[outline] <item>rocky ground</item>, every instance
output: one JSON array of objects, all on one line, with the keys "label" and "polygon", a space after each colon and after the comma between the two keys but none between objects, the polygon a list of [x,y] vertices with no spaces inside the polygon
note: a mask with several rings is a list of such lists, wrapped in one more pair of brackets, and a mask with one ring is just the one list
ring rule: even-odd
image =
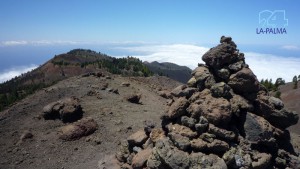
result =
[{"label": "rocky ground", "polygon": [[[143,126],[146,121],[159,125],[159,119],[160,115],[167,106],[168,99],[159,96],[159,90],[168,91],[181,83],[162,77],[140,78],[128,78],[110,75],[110,77],[103,76],[99,77],[91,75],[85,77],[79,76],[70,78],[50,87],[40,91],[28,97],[12,106],[8,109],[0,113],[0,131],[1,135],[0,142],[0,168],[6,169],[13,168],[18,168],[22,169],[27,168],[64,168],[68,169],[97,168],[106,157],[114,156],[117,147],[123,139]],[[45,120],[43,116],[43,108],[50,103],[72,96],[78,98],[78,103],[73,101],[71,104],[80,105],[83,111],[82,118],[84,119],[88,118],[93,119],[97,126],[86,123],[78,124],[78,122],[64,122],[58,118],[54,120]],[[84,130],[82,135],[68,134],[73,123],[77,128]],[[126,98],[134,94],[139,94],[141,97],[138,104],[129,102]],[[69,109],[65,108],[64,112],[75,111],[75,107],[70,107]],[[68,141],[62,137],[63,133],[74,141]],[[97,130],[90,130],[94,126]],[[153,82],[149,85],[149,80]]]}]

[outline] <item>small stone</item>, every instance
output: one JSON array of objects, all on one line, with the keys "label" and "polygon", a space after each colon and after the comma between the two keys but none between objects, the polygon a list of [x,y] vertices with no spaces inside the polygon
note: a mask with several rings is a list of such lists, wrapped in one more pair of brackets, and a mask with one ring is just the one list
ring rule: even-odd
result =
[{"label": "small stone", "polygon": [[138,131],[130,136],[129,136],[127,140],[129,144],[129,145],[134,146],[134,145],[141,146],[144,144],[148,137],[147,136],[143,130],[140,130]]}]

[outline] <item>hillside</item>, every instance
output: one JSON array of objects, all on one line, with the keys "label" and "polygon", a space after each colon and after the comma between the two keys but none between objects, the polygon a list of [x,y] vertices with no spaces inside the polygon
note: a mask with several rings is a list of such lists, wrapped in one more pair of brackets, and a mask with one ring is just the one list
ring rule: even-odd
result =
[{"label": "hillside", "polygon": [[148,62],[144,62],[144,63],[150,70],[151,71],[156,74],[166,76],[172,79],[176,80],[180,82],[185,83],[191,78],[191,69],[185,66],[180,66],[176,64],[167,62],[164,62],[160,63],[155,61],[150,63]]},{"label": "hillside", "polygon": [[[161,90],[167,90],[169,91],[180,83],[165,77],[124,77],[104,72],[100,72],[104,75],[99,77],[93,75],[85,77],[81,76],[76,76],[63,80],[52,86],[39,91],[17,103],[4,111],[0,112],[0,131],[1,135],[0,142],[0,168],[37,168],[41,169],[52,168],[78,169],[85,168],[97,168],[100,159],[113,154],[117,145],[130,134],[144,125],[145,121],[151,121],[159,126],[159,119],[161,114],[167,106],[167,99],[160,97],[157,93]],[[59,120],[44,120],[42,116],[43,107],[52,102],[67,97],[72,96],[79,98],[81,106],[83,110],[83,118],[89,117],[95,120],[98,125],[98,129],[90,136],[73,141],[66,141],[59,139],[59,129],[71,123],[64,123]],[[125,98],[129,95],[137,93],[141,95],[140,104],[129,103]],[[24,134],[28,131],[33,135],[28,138],[24,138]],[[122,83],[126,83],[130,86],[122,86]],[[117,89],[119,92],[112,92]]]},{"label": "hillside", "polygon": [[[289,109],[295,111],[299,114],[300,114],[300,88],[298,87],[297,89],[293,89],[293,84],[291,83],[287,83],[287,84],[280,86],[281,98],[284,103],[285,106]],[[299,122],[295,125],[290,127],[289,130],[300,135],[300,124]],[[299,86],[299,81],[298,84]]]},{"label": "hillside", "polygon": [[125,76],[143,76],[147,77],[152,75],[151,71],[140,60],[136,58],[131,57],[123,58],[117,58],[111,57],[105,54],[99,53],[91,50],[81,49],[75,49],[64,54],[56,55],[55,57],[31,72],[26,73],[2,84],[0,84],[0,111],[17,100],[23,99],[28,95],[33,93],[35,91],[45,87],[50,86],[64,79],[75,76],[87,73],[102,71],[106,71],[115,74],[119,74]]}]

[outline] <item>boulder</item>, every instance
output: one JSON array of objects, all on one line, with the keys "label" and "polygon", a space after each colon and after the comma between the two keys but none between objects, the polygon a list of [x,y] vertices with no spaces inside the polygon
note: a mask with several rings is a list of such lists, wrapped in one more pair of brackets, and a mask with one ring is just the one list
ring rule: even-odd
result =
[{"label": "boulder", "polygon": [[283,129],[287,128],[288,127],[297,123],[299,119],[299,115],[295,112],[291,111],[289,111],[283,108],[283,104],[281,100],[273,97],[260,95],[256,101],[256,111],[260,114],[266,119],[273,125],[276,127]]},{"label": "boulder", "polygon": [[132,168],[135,169],[143,169],[143,168],[146,163],[152,152],[152,149],[144,149],[146,150],[142,150],[135,155],[132,160]]},{"label": "boulder", "polygon": [[47,105],[43,108],[43,116],[45,120],[54,119],[60,119],[64,122],[73,122],[77,120],[82,118],[83,112],[80,104],[79,103],[79,99],[75,97],[68,97],[70,98],[65,98],[61,100],[54,102],[51,103]]},{"label": "boulder", "polygon": [[259,83],[256,77],[253,73],[249,68],[244,68],[242,69],[236,73],[231,75],[229,79],[228,85],[232,88],[235,93],[240,94],[244,96],[248,96],[249,98],[249,94],[256,93],[259,91]]},{"label": "boulder", "polygon": [[171,91],[171,94],[176,97],[184,97],[188,98],[196,91],[198,90],[195,88],[188,87],[187,85],[181,85],[175,88]]},{"label": "boulder", "polygon": [[203,116],[211,123],[217,126],[226,126],[231,120],[231,116],[232,116],[230,103],[225,99],[223,98],[216,98],[212,97],[210,94],[206,96],[204,100],[199,100],[199,106],[202,117]]},{"label": "boulder", "polygon": [[202,59],[208,66],[213,68],[214,69],[219,69],[225,66],[235,62],[238,61],[239,58],[237,53],[235,53],[236,49],[236,45],[234,45],[231,43],[222,43],[212,48],[202,56]]},{"label": "boulder", "polygon": [[268,141],[274,137],[274,133],[275,129],[269,122],[262,117],[256,115],[252,113],[248,112],[246,115],[246,118],[244,124],[245,138],[252,143],[259,144],[260,141]]},{"label": "boulder", "polygon": [[181,97],[178,99],[174,101],[176,102],[173,102],[173,103],[170,107],[167,113],[168,117],[172,119],[174,119],[186,114],[186,109],[188,105],[188,101],[185,97]]},{"label": "boulder", "polygon": [[127,140],[130,146],[136,145],[141,146],[145,143],[148,138],[149,137],[145,134],[144,130],[139,130],[128,137]]},{"label": "boulder", "polygon": [[59,138],[63,140],[70,141],[79,139],[84,136],[87,136],[93,133],[97,130],[98,126],[94,119],[90,118],[84,118],[80,120],[71,124],[62,127],[59,133]]},{"label": "boulder", "polygon": [[139,94],[134,94],[126,96],[126,100],[132,103],[139,104],[140,103],[141,95]]},{"label": "boulder", "polygon": [[244,67],[245,67],[245,63],[242,59],[241,61],[236,62],[229,65],[228,68],[230,71],[234,72],[234,73],[239,71],[240,70]]}]

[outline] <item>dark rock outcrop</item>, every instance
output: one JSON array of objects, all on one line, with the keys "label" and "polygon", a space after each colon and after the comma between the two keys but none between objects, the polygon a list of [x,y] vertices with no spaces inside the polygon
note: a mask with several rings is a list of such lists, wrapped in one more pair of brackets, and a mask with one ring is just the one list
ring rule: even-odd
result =
[{"label": "dark rock outcrop", "polygon": [[[285,109],[282,100],[269,96],[268,92],[259,82],[249,67],[245,62],[244,54],[239,52],[236,45],[231,38],[222,36],[220,41],[221,43],[204,54],[202,58],[206,64],[199,64],[197,68],[192,72],[192,77],[188,82],[188,84],[179,86],[171,92],[173,101],[167,111],[162,117],[162,127],[151,129],[150,134],[143,134],[143,141],[137,142],[133,142],[129,140],[125,146],[122,144],[116,156],[122,164],[135,168],[166,169],[179,169],[214,168],[212,169],[243,168],[263,169],[272,168],[298,168],[300,163],[300,158],[296,156],[290,143],[289,133],[286,128],[298,122],[298,115]],[[130,159],[132,153],[139,159],[137,164],[132,165]],[[139,153],[135,151],[135,146],[144,147]],[[144,155],[139,157],[142,151]]]},{"label": "dark rock outcrop", "polygon": [[54,102],[53,102],[47,105],[43,108],[43,115],[44,119],[48,120],[51,119],[60,119],[64,122],[73,122],[77,120],[82,118],[83,112],[80,104],[79,103],[79,99],[74,97],[69,97],[71,98],[67,98]]}]

